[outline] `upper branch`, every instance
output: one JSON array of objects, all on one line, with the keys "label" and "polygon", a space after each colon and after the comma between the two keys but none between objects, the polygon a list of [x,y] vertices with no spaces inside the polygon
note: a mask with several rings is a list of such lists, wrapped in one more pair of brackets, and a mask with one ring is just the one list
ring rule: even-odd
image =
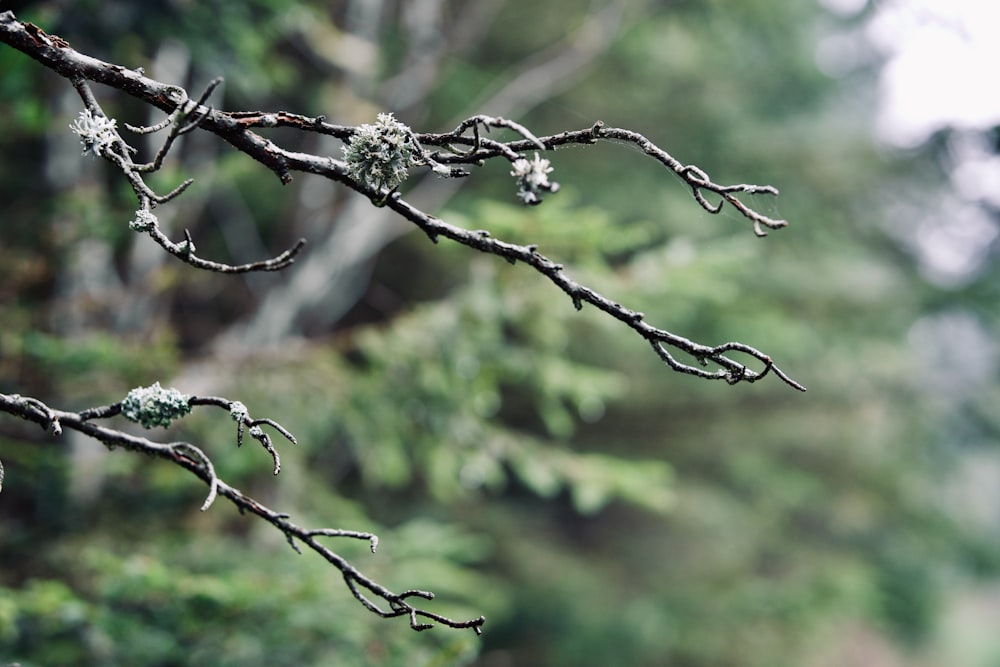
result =
[{"label": "upper branch", "polygon": [[[47,35],[39,27],[18,22],[11,12],[0,13],[0,38],[75,83],[92,114],[104,116],[84,81],[94,81],[111,86],[166,111],[174,121],[136,130],[144,132],[172,127],[163,151],[149,165],[132,164],[128,146],[116,135],[102,155],[120,165],[142,204],[132,227],[147,232],[166,250],[197,267],[223,271],[278,269],[292,262],[303,241],[276,258],[251,265],[229,267],[195,257],[191,236],[175,244],[159,231],[149,208],[181,192],[183,188],[158,199],[141,180],[143,170],[155,167],[176,136],[195,127],[214,133],[276,174],[286,184],[295,170],[332,179],[368,197],[377,206],[387,206],[418,226],[434,240],[441,235],[471,248],[530,265],[568,294],[578,309],[586,302],[626,324],[649,342],[660,359],[674,370],[706,379],[722,379],[730,383],[757,381],[772,372],[795,390],[806,389],[775,366],[769,355],[737,341],[708,347],[646,323],[641,315],[570,279],[561,266],[538,252],[536,246],[514,244],[492,238],[488,232],[467,230],[449,224],[405,202],[394,188],[405,178],[409,167],[425,167],[446,178],[469,175],[459,166],[478,166],[495,157],[509,161],[518,183],[518,194],[525,204],[540,204],[542,193],[557,191],[559,184],[548,180],[549,162],[536,154],[534,160],[524,158],[525,151],[544,151],[571,144],[591,144],[602,141],[632,144],[682,179],[690,187],[693,197],[707,212],[718,213],[727,203],[751,222],[758,237],[789,223],[761,214],[741,199],[740,195],[779,194],[773,185],[717,184],[699,167],[682,162],[639,133],[596,123],[589,128],[540,137],[514,121],[485,115],[473,116],[448,133],[416,133],[387,114],[380,114],[378,124],[353,127],[330,124],[322,116],[313,118],[281,111],[223,112],[204,105],[210,89],[197,101],[191,101],[182,89],[146,78],[143,74],[78,53],[62,38]],[[280,126],[335,136],[346,143],[346,160],[286,150],[252,130]],[[518,138],[502,142],[482,135],[493,127],[514,132]],[[756,371],[732,357],[739,353],[761,363]],[[679,361],[671,350],[689,355],[694,363]],[[706,197],[706,193],[719,198],[713,205]],[[710,361],[718,370],[705,370]]]}]

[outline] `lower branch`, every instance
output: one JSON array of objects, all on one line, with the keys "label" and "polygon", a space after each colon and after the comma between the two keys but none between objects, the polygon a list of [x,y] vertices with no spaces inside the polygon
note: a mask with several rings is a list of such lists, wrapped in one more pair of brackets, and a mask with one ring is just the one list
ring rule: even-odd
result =
[{"label": "lower branch", "polygon": [[[368,540],[373,554],[378,546],[378,537],[372,533],[333,529],[307,529],[289,521],[289,515],[272,510],[221,480],[216,473],[210,459],[197,446],[184,442],[160,443],[93,423],[91,419],[111,417],[121,412],[121,404],[89,409],[78,413],[52,409],[37,399],[0,393],[0,410],[39,425],[56,436],[66,429],[78,431],[112,448],[118,447],[153,455],[167,460],[187,470],[209,485],[210,493],[201,509],[205,510],[216,496],[224,497],[234,504],[241,513],[249,512],[269,523],[282,532],[296,552],[301,553],[298,543],[304,544],[340,571],[349,590],[364,607],[384,618],[407,616],[412,629],[420,631],[433,627],[435,623],[457,629],[470,628],[480,635],[485,621],[483,616],[468,620],[455,620],[420,607],[410,600],[431,600],[435,595],[427,591],[411,590],[395,593],[365,575],[348,561],[318,540],[324,537],[343,537]],[[239,403],[215,398],[195,399],[190,404],[215,405],[228,408],[235,415],[248,418]],[[255,420],[251,430],[261,423],[278,426],[270,420]],[[0,489],[3,481],[3,468],[0,464]]]}]

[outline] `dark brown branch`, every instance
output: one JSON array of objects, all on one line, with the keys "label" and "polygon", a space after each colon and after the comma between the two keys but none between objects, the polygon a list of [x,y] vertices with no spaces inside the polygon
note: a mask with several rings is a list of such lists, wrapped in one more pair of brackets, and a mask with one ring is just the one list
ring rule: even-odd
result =
[{"label": "dark brown branch", "polygon": [[[196,119],[195,125],[222,138],[278,175],[284,184],[290,181],[292,170],[315,174],[341,183],[369,198],[377,206],[387,205],[422,229],[433,241],[442,236],[478,250],[531,265],[569,295],[577,309],[587,302],[629,326],[652,345],[657,355],[673,370],[706,379],[723,379],[730,383],[757,381],[772,372],[791,387],[804,392],[805,388],[775,366],[769,356],[741,342],[708,347],[645,323],[641,315],[568,278],[560,265],[538,253],[535,246],[520,246],[491,238],[488,233],[457,228],[406,203],[396,191],[387,195],[351,178],[345,162],[330,157],[292,152],[253,132],[251,128],[287,126],[349,140],[358,129],[326,123],[324,117],[311,118],[286,112],[222,112],[203,105],[211,88],[196,102],[190,102],[184,90],[149,79],[139,73],[77,53],[64,40],[47,35],[35,26],[18,23],[11,12],[0,13],[0,39],[75,82],[89,108],[100,109],[82,80],[86,79],[109,85],[167,111]],[[728,203],[751,222],[756,235],[765,236],[764,228],[777,229],[788,225],[785,220],[773,219],[754,210],[739,198],[739,194],[779,194],[774,186],[744,184],[724,185],[713,182],[700,167],[684,164],[639,133],[598,123],[585,129],[538,137],[516,122],[480,114],[464,121],[448,134],[411,134],[422,153],[416,163],[432,167],[437,173],[458,176],[467,173],[456,169],[449,172],[446,165],[478,165],[497,156],[513,162],[529,150],[551,150],[563,145],[609,141],[634,145],[687,183],[697,203],[710,213],[718,213]],[[279,269],[293,261],[304,241],[272,260],[233,268],[196,257],[190,240],[175,245],[153,225],[145,230],[170,253],[199,268],[226,272]],[[128,163],[124,147],[109,159],[119,160],[145,208],[157,201]],[[506,143],[481,136],[480,127],[515,131],[519,138]],[[726,354],[739,353],[760,361],[762,368],[754,371]],[[667,348],[687,353],[697,365],[680,362]],[[705,192],[720,197],[716,205],[707,201]],[[704,370],[709,361],[720,367],[717,371]]]},{"label": "dark brown branch", "polygon": [[[341,572],[350,591],[363,606],[382,617],[408,616],[412,629],[423,630],[433,626],[417,619],[425,619],[453,628],[471,628],[479,635],[486,619],[482,616],[466,621],[455,620],[412,604],[410,598],[433,599],[433,593],[412,590],[396,593],[369,578],[344,558],[318,540],[325,537],[343,537],[368,540],[373,554],[378,544],[378,538],[372,533],[332,529],[308,529],[291,522],[287,514],[276,512],[221,480],[217,475],[210,460],[199,447],[185,442],[161,443],[92,423],[92,419],[111,416],[120,412],[120,405],[94,408],[79,413],[56,410],[33,398],[0,394],[0,410],[35,423],[54,433],[54,424],[80,432],[112,448],[118,447],[153,455],[171,462],[187,470],[209,485],[210,493],[201,509],[207,509],[216,496],[225,497],[242,512],[249,512],[269,523],[282,532],[297,552],[299,543],[306,545]],[[214,405],[232,410],[234,401],[212,397],[191,399],[194,405]],[[384,608],[372,599],[382,600],[388,608]],[[4,481],[0,471],[0,484]]]}]

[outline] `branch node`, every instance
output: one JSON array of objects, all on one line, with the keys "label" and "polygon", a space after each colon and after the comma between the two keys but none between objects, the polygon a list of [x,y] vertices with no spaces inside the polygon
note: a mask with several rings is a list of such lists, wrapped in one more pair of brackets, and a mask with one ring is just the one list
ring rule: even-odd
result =
[{"label": "branch node", "polygon": [[411,608],[409,613],[410,619],[410,625],[412,629],[419,632],[427,630],[433,628],[433,624],[426,623],[422,623],[418,622],[417,617],[417,611],[415,608]]}]

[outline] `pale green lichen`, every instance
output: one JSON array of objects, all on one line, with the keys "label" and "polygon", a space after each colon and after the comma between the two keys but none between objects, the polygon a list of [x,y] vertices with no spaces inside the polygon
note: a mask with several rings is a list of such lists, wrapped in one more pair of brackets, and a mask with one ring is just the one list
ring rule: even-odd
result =
[{"label": "pale green lichen", "polygon": [[122,403],[122,414],[129,420],[140,424],[145,428],[149,429],[157,426],[168,427],[173,420],[184,416],[191,412],[189,397],[172,388],[165,389],[160,386],[159,381],[148,387],[138,387],[130,391]]},{"label": "pale green lichen", "polygon": [[391,113],[379,113],[375,124],[360,125],[343,150],[349,173],[353,179],[383,194],[390,192],[408,177],[408,168],[416,164],[419,149],[416,145],[409,127],[395,119]]},{"label": "pale green lichen", "polygon": [[158,225],[158,218],[147,209],[136,210],[135,217],[129,222],[129,226],[133,231],[142,232],[150,230]]}]

